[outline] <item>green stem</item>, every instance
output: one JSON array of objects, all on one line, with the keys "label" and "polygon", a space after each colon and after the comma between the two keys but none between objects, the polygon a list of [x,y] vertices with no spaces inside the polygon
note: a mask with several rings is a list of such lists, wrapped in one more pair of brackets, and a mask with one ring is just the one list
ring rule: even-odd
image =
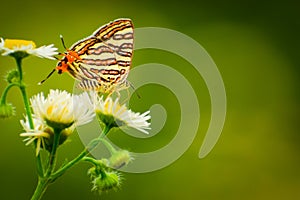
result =
[{"label": "green stem", "polygon": [[19,72],[19,76],[20,82],[23,80],[23,76],[22,65],[22,61],[23,57],[15,57],[17,65],[17,67]]},{"label": "green stem", "polygon": [[9,90],[14,86],[19,86],[19,83],[11,83],[8,85],[7,86],[3,92],[1,97],[1,101],[0,104],[2,105],[6,104],[6,98]]},{"label": "green stem", "polygon": [[[19,86],[22,95],[25,108],[26,114],[28,118],[29,125],[32,130],[34,129],[34,125],[32,117],[32,115],[28,98],[25,83],[24,85],[23,80],[22,61],[23,57],[17,57],[16,55],[15,59],[16,61],[19,74],[19,83],[17,84],[11,84],[7,86],[6,90],[5,90],[1,99],[1,104],[6,98],[7,92],[12,86],[17,85]],[[43,194],[46,190],[48,184],[48,180],[43,178],[44,177],[43,168],[40,155],[39,153],[36,157],[36,159],[37,169],[39,177],[39,181],[36,189],[31,199],[34,200],[39,200],[42,196]]]},{"label": "green stem", "polygon": [[54,139],[51,152],[49,156],[48,167],[46,174],[46,177],[49,177],[53,172],[56,162],[56,155],[57,149],[59,145],[59,143],[61,131],[60,129],[54,129]]},{"label": "green stem", "polygon": [[112,155],[117,152],[117,151],[108,141],[103,138],[101,138],[102,143],[105,145],[110,152],[111,154]]},{"label": "green stem", "polygon": [[86,161],[92,163],[95,167],[98,172],[100,173],[102,178],[106,177],[105,169],[107,168],[106,165],[101,162],[98,161],[90,157],[85,157],[81,160]]},{"label": "green stem", "polygon": [[57,129],[55,129],[54,132],[54,139],[52,149],[50,154],[49,157],[47,172],[46,171],[45,177],[39,177],[39,179],[38,184],[32,197],[31,200],[37,200],[41,199],[41,198],[45,192],[48,186],[54,180],[51,178],[51,174],[53,173],[55,167],[56,161],[56,155],[57,149],[59,145],[59,142],[61,130]]},{"label": "green stem", "polygon": [[[29,125],[31,129],[34,129],[34,124],[33,122],[32,115],[28,98],[25,85],[23,82],[23,78],[22,61],[22,57],[15,57],[19,74],[19,81],[20,79],[19,86],[23,99],[24,104],[25,108],[26,114],[28,118]],[[42,163],[41,158],[39,153],[36,157],[37,172],[38,172],[39,177],[43,177],[44,175]]]},{"label": "green stem", "polygon": [[38,184],[34,193],[31,199],[32,200],[40,200],[43,195],[45,192],[49,183],[47,179],[41,178],[40,177]]},{"label": "green stem", "polygon": [[25,107],[26,114],[28,118],[29,124],[31,129],[34,129],[34,126],[31,114],[32,114],[31,111],[29,102],[28,97],[26,91],[26,87],[24,83],[23,84],[23,79],[22,62],[22,58],[18,57],[15,57],[19,73],[19,81],[20,79],[19,88],[20,88],[23,99],[23,100]]},{"label": "green stem", "polygon": [[78,156],[68,163],[54,173],[52,175],[52,179],[54,180],[61,176],[70,168],[76,164],[84,157],[89,154],[89,152],[86,148],[85,150],[81,152]]},{"label": "green stem", "polygon": [[31,129],[34,129],[34,125],[32,117],[32,115],[29,102],[26,91],[26,88],[24,84],[23,86],[22,82],[20,86],[19,85],[22,95],[24,104],[27,117],[28,117],[28,121]]},{"label": "green stem", "polygon": [[85,157],[81,160],[89,162],[96,166],[98,165],[98,164],[97,160],[94,159],[90,157]]},{"label": "green stem", "polygon": [[55,172],[52,171],[54,171],[56,156],[56,151],[59,144],[60,134],[60,130],[54,130],[54,141],[52,149],[50,154],[48,164],[48,168],[45,177],[40,177],[39,180],[38,184],[34,193],[31,199],[32,200],[38,200],[42,197],[48,186],[51,183],[61,176],[69,169],[83,159],[87,155],[102,141],[102,137],[103,137],[109,132],[110,128],[111,127],[105,127],[100,136],[97,138],[91,141],[83,151],[75,158],[71,161]]},{"label": "green stem", "polygon": [[99,137],[91,141],[87,146],[78,156],[68,163],[54,173],[52,174],[52,178],[55,179],[56,179],[61,176],[70,168],[76,164],[80,161],[86,156],[93,150],[94,150],[99,143],[100,142],[102,141],[102,137],[103,137],[108,133],[111,128],[106,126],[105,126],[103,131],[102,132]]}]

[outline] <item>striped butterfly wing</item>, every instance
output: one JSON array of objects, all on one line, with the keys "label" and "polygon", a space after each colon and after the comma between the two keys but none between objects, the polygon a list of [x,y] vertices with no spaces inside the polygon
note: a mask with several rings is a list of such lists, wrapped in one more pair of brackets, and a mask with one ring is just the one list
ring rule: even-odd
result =
[{"label": "striped butterfly wing", "polygon": [[80,58],[73,62],[72,63],[69,73],[80,81],[79,87],[86,90],[95,90],[104,93],[109,93],[115,90],[120,90],[128,86],[126,79],[130,70],[133,48],[133,25],[130,19],[118,19],[99,28],[98,30],[94,32],[92,36],[78,42],[71,47],[70,51],[76,52]]}]

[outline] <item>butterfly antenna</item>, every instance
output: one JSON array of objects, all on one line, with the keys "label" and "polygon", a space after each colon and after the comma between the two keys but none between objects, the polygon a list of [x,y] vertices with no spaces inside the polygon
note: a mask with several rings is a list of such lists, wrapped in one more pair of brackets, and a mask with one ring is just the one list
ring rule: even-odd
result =
[{"label": "butterfly antenna", "polygon": [[60,37],[63,47],[67,50],[64,40],[62,35],[60,35]]},{"label": "butterfly antenna", "polygon": [[136,90],[136,89],[131,82],[127,81],[132,89],[136,92],[138,98],[141,99],[141,96],[139,94]]},{"label": "butterfly antenna", "polygon": [[38,85],[42,85],[55,71],[57,69],[53,69],[48,75],[45,79],[39,82]]},{"label": "butterfly antenna", "polygon": [[[61,60],[55,56],[52,56],[57,60]],[[58,53],[58,55],[61,55],[61,53]]]}]

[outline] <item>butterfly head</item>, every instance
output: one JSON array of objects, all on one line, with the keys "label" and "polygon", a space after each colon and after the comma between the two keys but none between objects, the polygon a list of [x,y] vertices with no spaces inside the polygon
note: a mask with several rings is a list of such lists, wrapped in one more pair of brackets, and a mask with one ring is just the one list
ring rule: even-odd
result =
[{"label": "butterfly head", "polygon": [[56,58],[59,60],[59,61],[57,65],[49,74],[46,78],[38,83],[40,85],[44,82],[57,70],[59,74],[62,74],[63,72],[67,72],[71,70],[70,65],[72,65],[72,63],[78,60],[82,60],[79,56],[77,52],[69,50],[68,49],[67,53],[61,54],[59,54],[65,56],[61,59]]},{"label": "butterfly head", "polygon": [[64,73],[62,72],[66,72],[70,70],[70,64],[71,64],[76,61],[81,59],[78,54],[78,53],[74,51],[68,50],[68,52],[64,54],[60,54],[64,56],[58,63],[55,69],[57,70],[59,74]]}]

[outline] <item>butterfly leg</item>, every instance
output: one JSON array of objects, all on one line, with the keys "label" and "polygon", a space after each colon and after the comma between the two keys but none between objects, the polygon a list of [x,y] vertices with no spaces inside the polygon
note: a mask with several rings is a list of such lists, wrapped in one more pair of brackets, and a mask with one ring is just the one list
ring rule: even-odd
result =
[{"label": "butterfly leg", "polygon": [[137,92],[135,87],[134,86],[130,81],[126,80],[126,85],[127,87],[131,87],[134,91],[139,99],[141,98],[141,97],[138,92]]},{"label": "butterfly leg", "polygon": [[126,88],[127,93],[127,97],[124,99],[124,103],[125,103],[130,100],[131,95],[129,89],[130,88]]}]

